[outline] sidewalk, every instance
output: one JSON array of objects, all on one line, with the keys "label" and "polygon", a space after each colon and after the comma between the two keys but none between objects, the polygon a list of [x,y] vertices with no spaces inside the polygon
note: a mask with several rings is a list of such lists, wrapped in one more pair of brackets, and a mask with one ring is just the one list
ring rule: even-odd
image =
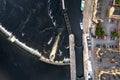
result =
[{"label": "sidewalk", "polygon": [[93,6],[93,0],[85,0],[85,5],[86,5],[84,10],[83,13],[83,28],[84,26],[83,31],[85,33],[87,33],[90,26],[91,26],[92,20]]}]

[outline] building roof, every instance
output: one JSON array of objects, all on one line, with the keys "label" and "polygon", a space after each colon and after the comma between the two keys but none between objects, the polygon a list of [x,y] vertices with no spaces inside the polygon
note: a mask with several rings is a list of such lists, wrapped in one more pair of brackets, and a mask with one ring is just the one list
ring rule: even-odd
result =
[{"label": "building roof", "polygon": [[120,6],[115,6],[115,10],[113,14],[116,15],[120,15]]},{"label": "building roof", "polygon": [[112,6],[111,8],[110,6],[109,13],[109,18],[111,18],[120,19],[120,6]]}]

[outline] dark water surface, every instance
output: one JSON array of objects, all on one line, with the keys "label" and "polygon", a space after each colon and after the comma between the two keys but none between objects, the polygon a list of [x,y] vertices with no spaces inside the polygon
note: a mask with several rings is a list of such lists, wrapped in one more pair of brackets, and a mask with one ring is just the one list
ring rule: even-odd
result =
[{"label": "dark water surface", "polygon": [[[62,9],[61,8],[61,0],[49,0],[49,2],[46,0],[0,0],[0,22],[7,30],[11,32],[21,41],[25,43],[29,46],[39,50],[42,54],[46,56],[45,52],[49,53],[47,54],[48,56],[50,52],[55,40],[55,38],[60,31],[61,31],[60,28],[62,28],[62,33],[60,37],[60,40],[56,56],[57,56],[57,59],[63,59],[63,57],[69,57],[69,52],[68,54],[69,49],[67,48],[68,46],[68,34],[65,26]],[[7,80],[70,80],[70,77],[69,66],[56,66],[44,63],[34,58],[33,56],[25,54],[25,53],[18,49],[13,45],[0,36],[0,68],[1,68],[0,72],[4,73],[9,79]],[[82,46],[82,31],[80,30],[79,23],[79,19],[83,17],[80,11],[80,0],[66,0],[66,6],[70,20],[71,24],[72,30],[75,35],[77,62],[79,65],[77,68],[79,75],[83,75],[82,56],[82,48],[79,46]],[[52,37],[52,40],[50,44],[48,44],[48,43]],[[53,17],[48,16],[51,10],[51,16]],[[54,23],[56,24],[54,26],[53,22]],[[62,54],[61,56],[59,55]]]},{"label": "dark water surface", "polygon": [[6,79],[1,79],[2,77],[1,78],[2,74],[4,78],[8,78],[7,79],[8,80],[69,80],[70,76],[69,75],[69,66],[58,66],[47,64],[36,59],[32,56],[30,55],[24,54],[18,49],[10,43],[4,39],[4,38],[0,36],[0,80],[6,80]]},{"label": "dark water surface", "polygon": [[[0,11],[0,21],[3,26],[9,31],[11,31],[18,39],[24,43],[25,43],[29,46],[35,49],[37,49],[44,55],[45,51],[46,52],[48,56],[50,52],[55,41],[55,38],[60,31],[59,28],[62,28],[62,34],[61,34],[56,56],[59,56],[60,52],[62,53],[61,59],[63,59],[63,57],[67,57],[69,56],[68,51],[69,50],[65,48],[68,46],[68,36],[66,28],[64,22],[63,14],[62,13],[61,4],[60,0],[49,0],[49,2],[46,0],[19,0],[21,1],[15,0],[1,0]],[[48,15],[50,12],[48,11],[51,11],[51,15],[54,18],[52,18]],[[48,43],[51,39],[52,38],[51,44],[50,42],[48,45]],[[53,25],[54,21],[56,25]]]}]

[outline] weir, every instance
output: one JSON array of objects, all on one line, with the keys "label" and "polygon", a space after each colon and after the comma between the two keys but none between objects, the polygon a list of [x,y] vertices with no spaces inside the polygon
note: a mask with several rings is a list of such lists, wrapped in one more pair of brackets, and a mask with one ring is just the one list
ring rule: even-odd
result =
[{"label": "weir", "polygon": [[[69,64],[69,59],[68,58],[64,58],[64,60],[62,61],[52,61],[51,63],[51,60],[47,58],[46,58],[43,56],[41,54],[38,50],[35,50],[35,49],[28,46],[17,39],[13,34],[8,31],[1,25],[0,26],[0,32],[6,39],[12,43],[13,43],[17,46],[21,48],[22,50],[26,51],[30,54],[37,56],[39,59],[40,60],[47,63],[57,65],[69,65],[70,63]],[[56,46],[59,41],[59,40],[58,38],[58,42],[56,38],[55,44],[56,44]],[[59,33],[58,36],[59,39],[61,33]],[[54,47],[53,51],[54,53],[55,46]],[[57,48],[56,47],[56,49],[57,49]]]}]

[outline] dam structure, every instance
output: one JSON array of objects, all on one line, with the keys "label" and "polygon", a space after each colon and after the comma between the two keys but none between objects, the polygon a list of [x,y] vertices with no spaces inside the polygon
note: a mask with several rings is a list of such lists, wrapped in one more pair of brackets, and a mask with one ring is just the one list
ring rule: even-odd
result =
[{"label": "dam structure", "polygon": [[[70,65],[70,63],[69,58],[65,58],[61,61],[51,61],[50,59],[46,58],[45,57],[41,55],[41,53],[37,50],[28,46],[24,43],[23,43],[20,41],[10,32],[1,25],[0,26],[0,34],[4,37],[9,41],[15,45],[20,48],[24,51],[25,51],[30,54],[35,55],[37,58],[38,56],[38,59],[44,62],[55,65]],[[56,46],[59,40],[60,39],[57,40],[57,36],[59,38],[60,34],[57,35],[56,40],[53,46]],[[54,52],[55,48],[53,48],[53,51],[52,49],[51,53]],[[55,56],[54,55],[54,57],[55,57]]]}]

